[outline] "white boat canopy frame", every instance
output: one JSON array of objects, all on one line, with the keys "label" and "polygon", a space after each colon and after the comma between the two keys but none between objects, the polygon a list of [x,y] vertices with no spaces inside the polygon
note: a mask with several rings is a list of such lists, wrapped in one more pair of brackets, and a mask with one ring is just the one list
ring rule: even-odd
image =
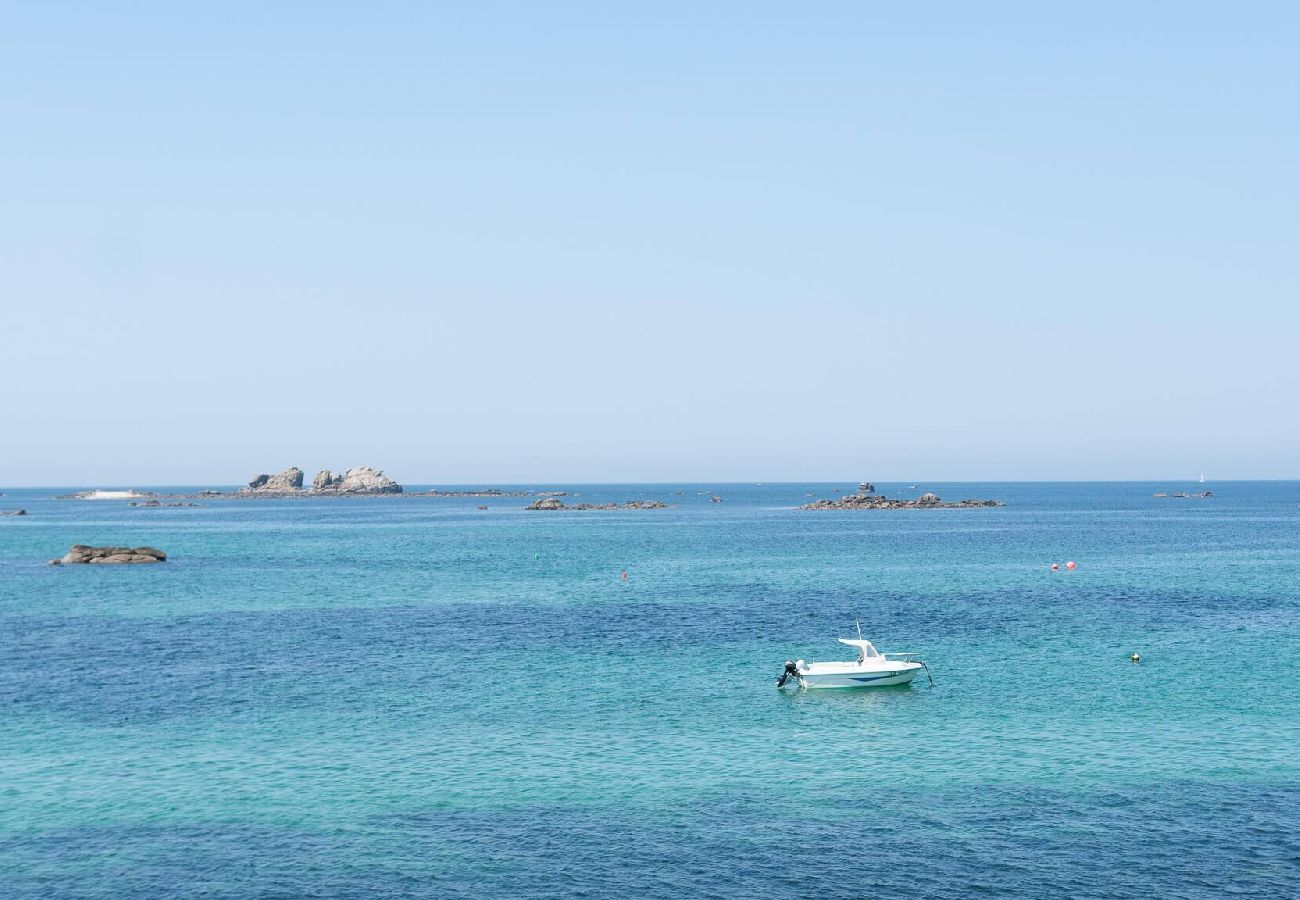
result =
[{"label": "white boat canopy frame", "polygon": [[841,643],[854,647],[858,650],[858,661],[863,662],[869,658],[879,658],[883,656],[874,646],[870,641],[862,639],[847,639],[841,638],[837,640]]}]

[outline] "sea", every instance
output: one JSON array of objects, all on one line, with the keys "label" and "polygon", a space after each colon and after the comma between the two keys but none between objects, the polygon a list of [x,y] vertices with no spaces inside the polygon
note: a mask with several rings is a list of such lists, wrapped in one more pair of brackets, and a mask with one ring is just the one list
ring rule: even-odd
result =
[{"label": "sea", "polygon": [[[802,511],[799,504],[857,489],[854,484],[659,484],[518,486],[570,492],[565,503],[661,499],[669,509],[529,512],[522,496],[211,500],[180,508],[54,499],[76,488],[4,489],[0,509],[26,508],[27,517],[0,517],[0,898],[865,897],[1300,897],[1300,482],[876,484],[887,495],[1002,499],[997,509]],[[882,650],[919,653],[931,673],[907,686],[840,692],[775,687],[785,659],[847,659],[857,627]],[[169,556],[158,566],[50,566],[73,543],[157,546]],[[1210,488],[1210,498],[1153,497]]]}]

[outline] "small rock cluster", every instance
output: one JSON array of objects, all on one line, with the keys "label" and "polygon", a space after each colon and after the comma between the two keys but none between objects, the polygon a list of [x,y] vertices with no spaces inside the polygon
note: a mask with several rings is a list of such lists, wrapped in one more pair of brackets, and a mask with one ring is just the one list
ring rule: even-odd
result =
[{"label": "small rock cluster", "polygon": [[801,506],[804,510],[889,509],[918,509],[995,507],[1003,505],[1001,501],[991,500],[965,499],[955,502],[946,502],[933,493],[925,493],[915,500],[893,499],[860,491],[855,494],[848,494],[837,500],[823,499]]},{"label": "small rock cluster", "polygon": [[667,508],[668,504],[657,500],[627,501],[623,503],[592,504],[588,503],[566,504],[552,496],[537,499],[524,509],[531,510],[627,510],[658,509]]},{"label": "small rock cluster", "polygon": [[157,563],[165,561],[168,556],[163,551],[149,547],[130,548],[126,547],[75,545],[62,558],[49,560],[49,565],[102,564],[138,564]]}]

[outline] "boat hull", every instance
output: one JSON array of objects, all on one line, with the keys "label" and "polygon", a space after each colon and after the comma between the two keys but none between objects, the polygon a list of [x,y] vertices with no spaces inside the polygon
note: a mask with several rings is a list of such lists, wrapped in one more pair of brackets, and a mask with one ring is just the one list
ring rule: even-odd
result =
[{"label": "boat hull", "polygon": [[800,686],[810,689],[845,689],[886,686],[906,684],[914,679],[920,667],[876,672],[865,671],[838,673],[806,673],[799,676]]}]

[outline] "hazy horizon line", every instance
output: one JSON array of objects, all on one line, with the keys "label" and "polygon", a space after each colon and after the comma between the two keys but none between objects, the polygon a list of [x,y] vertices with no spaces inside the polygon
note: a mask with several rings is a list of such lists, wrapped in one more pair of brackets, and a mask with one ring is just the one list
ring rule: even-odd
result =
[{"label": "hazy horizon line", "polygon": [[[558,479],[523,481],[416,481],[398,482],[405,488],[485,488],[497,487],[642,485],[647,486],[706,486],[833,485],[862,483],[853,479],[783,480],[758,480],[602,481],[573,481]],[[1108,478],[965,479],[883,479],[868,483],[881,485],[966,484],[996,485],[1001,484],[1148,484],[1171,483],[1204,484],[1278,482],[1300,482],[1298,476],[1214,478],[1202,481],[1181,477]],[[230,483],[207,481],[156,483],[102,481],[64,484],[18,484],[0,485],[0,490],[62,490],[95,489],[107,490],[189,488],[205,486],[209,488],[238,488],[246,486],[246,482]]]}]

